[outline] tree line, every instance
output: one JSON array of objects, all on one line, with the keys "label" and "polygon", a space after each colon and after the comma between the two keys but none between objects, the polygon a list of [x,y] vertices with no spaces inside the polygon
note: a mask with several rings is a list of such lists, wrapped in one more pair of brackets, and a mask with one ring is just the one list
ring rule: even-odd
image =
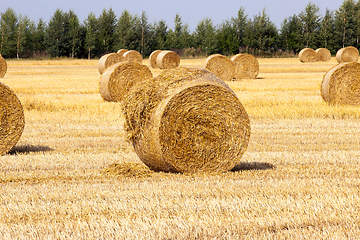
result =
[{"label": "tree line", "polygon": [[125,10],[117,17],[113,9],[103,10],[99,17],[91,12],[82,23],[72,9],[66,12],[57,9],[47,24],[42,18],[36,23],[26,16],[18,15],[10,8],[0,15],[0,52],[4,58],[54,58],[58,57],[81,58],[97,58],[106,53],[113,52],[123,48],[137,50],[145,57],[149,56],[152,51],[159,49],[170,49],[182,56],[190,57],[205,56],[216,53],[231,55],[244,52],[261,56],[273,56],[287,54],[295,54],[305,47],[316,49],[322,47],[329,49],[333,54],[342,47],[353,46],[359,48],[360,24],[360,1],[345,0],[339,8],[333,11],[327,9],[322,17],[319,7],[311,2],[299,14],[295,14],[284,19],[279,30],[269,18],[265,9],[251,19],[247,15],[244,8],[239,9],[237,15],[215,26],[211,18],[205,18],[199,22],[194,31],[190,32],[188,24],[183,23],[180,14],[176,15],[174,19],[174,29],[170,28],[164,20],[150,23],[145,11],[140,15],[132,15],[129,11]]}]

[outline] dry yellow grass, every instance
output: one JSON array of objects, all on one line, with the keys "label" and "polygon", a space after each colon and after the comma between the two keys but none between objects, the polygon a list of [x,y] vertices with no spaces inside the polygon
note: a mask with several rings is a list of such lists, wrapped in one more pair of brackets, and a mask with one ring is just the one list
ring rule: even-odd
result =
[{"label": "dry yellow grass", "polygon": [[[357,239],[360,233],[360,197],[359,193],[360,179],[360,115],[358,107],[344,106],[330,107],[322,100],[319,89],[324,74],[337,63],[335,57],[328,61],[305,65],[294,59],[259,59],[260,73],[257,79],[229,82],[247,111],[251,120],[252,133],[249,144],[240,164],[233,171],[219,174],[193,174],[189,175],[149,172],[137,157],[123,132],[123,120],[119,103],[103,101],[98,91],[99,74],[96,61],[8,61],[8,71],[3,80],[17,95],[23,104],[27,121],[22,137],[11,153],[0,157],[0,239],[106,239],[262,239],[266,238],[277,239]],[[201,66],[205,59],[193,60],[184,59],[180,65]],[[154,76],[158,75],[162,70],[152,69]]]}]

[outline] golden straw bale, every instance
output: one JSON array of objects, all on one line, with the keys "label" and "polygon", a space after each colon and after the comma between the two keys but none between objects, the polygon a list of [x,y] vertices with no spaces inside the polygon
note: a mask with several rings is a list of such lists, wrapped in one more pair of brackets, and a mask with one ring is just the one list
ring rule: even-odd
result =
[{"label": "golden straw bale", "polygon": [[123,101],[123,112],[125,116],[125,128],[138,156],[151,170],[159,171],[189,173],[198,172],[217,172],[228,171],[238,164],[248,145],[250,134],[250,121],[247,113],[234,92],[220,79],[205,69],[193,69],[180,67],[175,69],[166,70],[157,77],[132,87]]},{"label": "golden straw bale", "polygon": [[123,62],[124,61],[124,57],[120,54],[116,53],[108,53],[110,54],[106,54],[101,57],[98,63],[98,69],[100,74],[104,74],[103,73],[106,69],[114,64],[119,62]]},{"label": "golden straw bale", "polygon": [[24,128],[25,124],[25,120],[23,108],[20,101],[15,94],[9,87],[2,83],[0,83],[0,144],[0,156],[5,154],[11,150],[19,140]]},{"label": "golden straw bale", "polygon": [[103,74],[100,79],[100,93],[104,100],[108,101],[119,102],[123,100],[124,96],[129,90],[133,85],[137,83],[152,77],[152,73],[148,67],[144,65],[140,64],[136,62],[120,62],[122,63],[117,63],[108,68]]},{"label": "golden straw bale", "polygon": [[143,59],[142,55],[137,51],[135,50],[132,50],[128,51],[123,55],[125,59],[125,61],[136,62],[140,64],[141,64]]},{"label": "golden straw bale", "polygon": [[253,56],[245,53],[246,54],[238,54],[232,57],[231,60],[235,65],[234,78],[235,79],[243,79],[245,78],[254,79],[258,76],[259,72],[259,63],[257,59]]},{"label": "golden straw bale", "polygon": [[220,54],[212,54],[214,55],[210,55],[205,61],[204,64],[204,68],[205,68],[218,77],[222,80],[225,81],[229,81],[233,79],[235,71],[235,64],[228,58]]},{"label": "golden straw bale", "polygon": [[0,78],[3,78],[5,75],[7,71],[7,65],[6,61],[2,56],[0,53]]},{"label": "golden straw bale", "polygon": [[347,46],[349,47],[342,48],[339,50],[338,51],[336,55],[336,60],[337,58],[338,63],[351,62],[357,62],[359,57],[359,53],[358,49],[352,46]]},{"label": "golden straw bale", "polygon": [[163,51],[159,53],[156,59],[156,62],[157,66],[161,69],[170,69],[177,68],[180,64],[180,59],[177,53],[176,53],[172,51]]},{"label": "golden straw bale", "polygon": [[316,51],[310,48],[306,48],[302,49],[299,53],[299,60],[303,63],[315,62],[316,60]]},{"label": "golden straw bale", "polygon": [[126,49],[121,49],[117,51],[117,53],[123,56],[126,52],[130,51]]},{"label": "golden straw bale", "polygon": [[321,94],[323,99],[328,103],[332,105],[360,105],[360,63],[354,62],[349,62],[347,63],[342,63],[330,69],[325,75],[322,82],[321,87]]},{"label": "golden straw bale", "polygon": [[320,48],[315,51],[316,53],[316,61],[321,61],[326,62],[331,60],[331,53],[328,49],[324,48]]},{"label": "golden straw bale", "polygon": [[150,66],[153,68],[158,68],[157,61],[157,59],[158,55],[163,51],[161,50],[156,50],[154,51],[153,51],[149,57]]}]

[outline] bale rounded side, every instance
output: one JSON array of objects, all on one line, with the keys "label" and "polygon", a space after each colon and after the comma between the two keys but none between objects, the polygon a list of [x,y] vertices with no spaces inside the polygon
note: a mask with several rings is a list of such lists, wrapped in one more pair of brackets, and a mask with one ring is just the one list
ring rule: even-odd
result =
[{"label": "bale rounded side", "polygon": [[328,49],[324,48],[317,48],[319,49],[315,50],[316,54],[316,61],[321,61],[326,62],[331,60],[331,53]]},{"label": "bale rounded side", "polygon": [[177,68],[180,64],[180,59],[177,53],[176,53],[172,51],[161,51],[158,55],[156,59],[156,65],[161,69],[170,69]]},{"label": "bale rounded side", "polygon": [[139,157],[151,170],[158,171],[190,173],[195,172],[217,172],[228,171],[238,164],[248,145],[250,134],[250,120],[243,106],[233,91],[220,79],[205,69],[189,69],[181,68],[166,70],[157,77],[143,84],[135,86],[131,89],[124,101],[124,110],[126,122],[125,127],[132,141],[135,151]]},{"label": "bale rounded side", "polygon": [[337,65],[329,70],[324,76],[321,86],[321,95],[324,100],[328,103],[332,105],[360,105],[360,64],[356,62],[350,62],[348,63],[342,63]]},{"label": "bale rounded side", "polygon": [[20,138],[24,129],[25,124],[25,120],[23,108],[20,101],[15,94],[9,87],[4,84],[0,82],[0,96],[1,94],[0,103],[0,156],[5,154],[9,152],[16,144]]},{"label": "bale rounded side", "polygon": [[125,61],[136,62],[140,64],[142,64],[143,57],[142,56],[138,51],[134,50],[130,50],[130,51],[125,52],[123,55],[125,59]]},{"label": "bale rounded side", "polygon": [[127,49],[120,49],[116,52],[119,54],[123,56],[123,55],[130,50]]},{"label": "bale rounded side", "polygon": [[248,78],[250,79],[254,79],[258,76],[259,72],[259,63],[257,59],[253,56],[245,53],[246,54],[238,54],[232,57],[231,60],[235,65],[234,78],[235,79],[244,79]]},{"label": "bale rounded side", "polygon": [[151,67],[154,68],[158,68],[157,62],[157,58],[158,56],[162,51],[163,50],[156,50],[152,52],[149,57],[149,62]]},{"label": "bale rounded side", "polygon": [[233,79],[235,70],[235,64],[228,58],[220,54],[214,54],[212,55],[211,55],[205,60],[204,64],[204,68],[205,68],[214,74],[222,80],[225,81],[229,81]]},{"label": "bale rounded side", "polygon": [[102,75],[100,79],[100,93],[104,100],[108,101],[117,102],[122,101],[124,97],[131,87],[137,83],[143,81],[147,79],[152,78],[152,73],[148,67],[144,65],[140,64],[136,62],[120,62],[122,63],[117,63],[108,68]]},{"label": "bale rounded side", "polygon": [[316,51],[313,49],[309,48],[306,48],[302,49],[299,53],[299,60],[303,63],[315,62],[316,60]]},{"label": "bale rounded side", "polygon": [[7,65],[6,61],[2,56],[0,53],[0,78],[3,78],[5,75],[7,71]]},{"label": "bale rounded side", "polygon": [[359,53],[358,49],[352,46],[350,46],[343,48],[339,49],[336,55],[336,60],[337,58],[338,63],[353,62],[357,62],[359,57]]},{"label": "bale rounded side", "polygon": [[124,57],[120,54],[116,53],[108,53],[110,54],[106,54],[101,57],[98,63],[98,70],[100,74],[103,74],[106,69],[112,65],[119,62],[123,62],[124,61]]}]

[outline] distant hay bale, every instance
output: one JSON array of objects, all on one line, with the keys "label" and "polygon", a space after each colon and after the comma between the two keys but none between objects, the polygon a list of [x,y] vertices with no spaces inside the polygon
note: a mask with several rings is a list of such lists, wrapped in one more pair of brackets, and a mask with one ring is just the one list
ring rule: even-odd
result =
[{"label": "distant hay bale", "polygon": [[157,59],[158,55],[163,51],[161,50],[157,50],[153,51],[149,57],[149,62],[151,67],[154,68],[158,68],[157,61]]},{"label": "distant hay bale", "polygon": [[235,64],[234,79],[246,79],[246,78],[250,79],[254,79],[258,76],[259,72],[259,63],[257,59],[253,56],[249,54],[237,54],[231,58],[231,61]]},{"label": "distant hay bale", "polygon": [[321,95],[324,100],[328,103],[332,105],[360,105],[360,63],[354,62],[348,63],[342,63],[336,66],[329,70],[324,77],[321,86]]},{"label": "distant hay bale", "polygon": [[123,102],[123,112],[125,116],[125,128],[138,156],[151,170],[158,171],[187,173],[198,172],[217,172],[228,171],[238,164],[248,145],[250,134],[250,121],[247,113],[234,92],[220,79],[205,69],[191,69],[181,67],[174,69],[166,70],[157,77],[132,87]]},{"label": "distant hay bale", "polygon": [[6,61],[2,56],[0,53],[0,78],[3,78],[5,75],[7,71],[7,65]]},{"label": "distant hay bale", "polygon": [[20,138],[22,134],[25,124],[25,119],[24,115],[23,108],[20,101],[15,94],[9,87],[2,83],[0,83],[0,97],[1,95],[0,102],[0,156],[1,156],[7,153],[13,148]]},{"label": "distant hay bale", "polygon": [[339,50],[338,51],[336,55],[336,60],[337,58],[338,63],[353,62],[357,62],[359,57],[359,53],[358,49],[352,46],[347,46],[349,47],[342,48]]},{"label": "distant hay bale", "polygon": [[211,55],[206,59],[204,63],[204,67],[212,73],[214,74],[222,80],[225,81],[229,81],[233,79],[235,70],[235,64],[228,58],[220,54],[214,54],[212,55]]},{"label": "distant hay bale", "polygon": [[172,69],[177,68],[180,64],[180,59],[177,53],[176,53],[172,51],[161,51],[158,55],[157,57],[156,64],[160,69]]},{"label": "distant hay bale", "polygon": [[126,52],[130,51],[126,49],[121,49],[117,51],[117,53],[123,56]]},{"label": "distant hay bale", "polygon": [[137,83],[152,77],[152,74],[150,70],[147,66],[140,64],[136,62],[120,62],[122,63],[117,63],[108,68],[102,75],[100,79],[100,93],[104,100],[109,101],[115,102],[119,102],[123,100],[124,96],[130,89],[133,85]]},{"label": "distant hay bale", "polygon": [[137,51],[135,50],[131,50],[126,52],[125,52],[123,56],[124,56],[125,60],[125,61],[136,62],[140,64],[141,64],[143,59],[142,55]]},{"label": "distant hay bale", "polygon": [[110,54],[106,54],[101,57],[98,63],[98,70],[100,74],[104,74],[103,73],[106,69],[114,64],[119,62],[123,62],[124,61],[124,57],[120,54],[116,53],[108,53]]},{"label": "distant hay bale", "polygon": [[328,49],[324,48],[320,48],[315,51],[316,53],[316,61],[321,61],[326,62],[331,60],[331,53]]},{"label": "distant hay bale", "polygon": [[310,48],[306,48],[302,49],[299,53],[299,60],[303,63],[315,62],[316,60],[316,51]]}]

